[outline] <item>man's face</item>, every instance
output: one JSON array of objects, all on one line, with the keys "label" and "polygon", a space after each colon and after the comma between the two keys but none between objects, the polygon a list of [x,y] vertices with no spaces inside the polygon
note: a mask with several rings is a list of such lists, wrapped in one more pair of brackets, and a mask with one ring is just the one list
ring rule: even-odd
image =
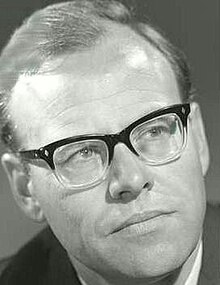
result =
[{"label": "man's face", "polygon": [[[140,159],[123,144],[116,145],[113,160],[106,179],[93,188],[75,193],[72,189],[65,188],[58,182],[50,169],[31,166],[31,179],[29,184],[33,196],[39,201],[48,222],[72,260],[76,259],[87,266],[108,277],[118,279],[123,276],[144,278],[162,275],[182,265],[194,249],[200,237],[205,208],[204,186],[202,168],[190,121],[187,146],[180,158],[172,162],[158,166],[150,166]],[[118,132],[142,116],[161,107],[181,103],[176,80],[169,64],[162,55],[141,38],[128,29],[116,27],[115,32],[97,46],[87,51],[61,57],[48,64],[55,67],[55,72],[29,77],[21,78],[14,90],[10,109],[17,124],[17,128],[26,149],[38,148],[56,140],[77,135],[104,133],[108,134]],[[158,211],[164,215],[130,226],[123,230],[115,231],[123,222],[132,217],[145,214],[150,215]],[[144,185],[150,181],[153,185],[150,189]]]}]

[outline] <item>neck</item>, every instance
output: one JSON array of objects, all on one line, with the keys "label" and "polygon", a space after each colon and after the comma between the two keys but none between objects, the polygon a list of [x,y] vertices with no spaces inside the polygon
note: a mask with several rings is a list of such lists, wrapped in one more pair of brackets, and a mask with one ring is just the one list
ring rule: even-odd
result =
[{"label": "neck", "polygon": [[80,262],[76,259],[70,256],[70,258],[75,269],[78,275],[81,280],[83,285],[97,285],[184,285],[191,271],[198,253],[199,248],[200,244],[200,240],[196,247],[186,261],[181,267],[170,273],[165,276],[160,277],[149,280],[148,278],[140,280],[135,279],[131,278],[131,279],[125,281],[107,278],[103,276],[95,271],[89,268]]}]

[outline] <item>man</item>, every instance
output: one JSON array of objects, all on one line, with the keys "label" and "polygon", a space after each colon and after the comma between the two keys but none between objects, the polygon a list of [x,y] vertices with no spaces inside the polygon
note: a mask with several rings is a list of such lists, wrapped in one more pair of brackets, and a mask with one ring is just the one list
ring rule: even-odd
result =
[{"label": "man", "polygon": [[116,2],[82,0],[53,5],[35,13],[17,30],[1,55],[1,83],[3,112],[5,124],[2,133],[3,140],[11,151],[3,155],[2,162],[7,173],[15,199],[26,214],[34,220],[40,222],[46,221],[49,227],[16,254],[8,263],[1,276],[0,284],[106,284],[110,285],[137,284],[219,284],[219,209],[208,208],[204,231],[203,226],[206,207],[204,179],[209,165],[209,153],[199,107],[192,99],[192,90],[188,68],[183,56],[149,23],[138,23],[125,7]]}]

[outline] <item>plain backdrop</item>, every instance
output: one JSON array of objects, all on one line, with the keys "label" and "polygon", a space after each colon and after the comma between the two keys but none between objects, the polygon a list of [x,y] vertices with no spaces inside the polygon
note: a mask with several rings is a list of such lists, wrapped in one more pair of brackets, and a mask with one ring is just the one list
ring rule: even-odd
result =
[{"label": "plain backdrop", "polygon": [[[135,0],[132,1],[135,6],[139,6],[138,12],[141,18],[147,15],[152,21],[163,30],[173,43],[183,50],[191,63],[194,81],[198,91],[198,96],[197,100],[200,103],[206,128],[210,148],[211,160],[211,166],[206,180],[207,188],[207,196],[209,201],[220,202],[220,186],[219,188],[220,176],[220,94],[219,39],[219,0]],[[11,255],[32,236],[42,228],[42,226],[34,223],[24,216],[13,200],[7,180],[2,168],[0,168],[0,257]],[[0,0],[0,49],[4,46],[13,30],[21,24],[24,18],[28,16],[35,10],[45,6],[48,4],[63,1],[23,0]],[[0,146],[0,155],[5,150]],[[132,2],[128,0],[122,2]]]}]

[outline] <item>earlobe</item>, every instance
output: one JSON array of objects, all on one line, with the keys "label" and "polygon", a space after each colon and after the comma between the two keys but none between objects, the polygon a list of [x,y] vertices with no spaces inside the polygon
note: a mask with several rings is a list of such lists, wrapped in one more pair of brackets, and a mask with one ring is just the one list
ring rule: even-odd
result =
[{"label": "earlobe", "polygon": [[209,150],[206,136],[204,126],[200,109],[199,105],[195,102],[194,102],[192,103],[191,104],[191,115],[190,115],[193,134],[193,135],[198,152],[200,161],[202,168],[203,176],[205,176],[208,170],[209,166]]},{"label": "earlobe", "polygon": [[37,199],[34,194],[32,181],[31,179],[25,170],[19,159],[13,154],[5,153],[2,157],[2,164],[5,171],[9,180],[12,192],[15,199],[20,208],[24,211],[26,215],[32,219],[37,222],[44,222],[44,217],[43,212],[39,203]]}]

